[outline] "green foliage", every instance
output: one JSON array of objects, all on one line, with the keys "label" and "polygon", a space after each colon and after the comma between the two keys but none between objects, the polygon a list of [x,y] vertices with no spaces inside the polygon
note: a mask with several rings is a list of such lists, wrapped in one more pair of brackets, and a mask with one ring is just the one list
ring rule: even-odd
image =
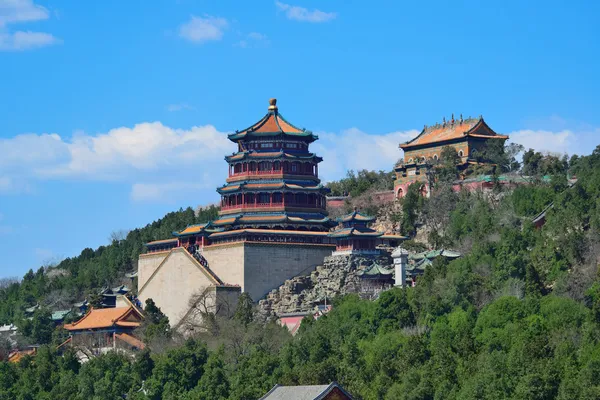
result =
[{"label": "green foliage", "polygon": [[246,326],[251,322],[252,322],[254,318],[253,313],[253,303],[252,299],[248,293],[244,291],[238,299],[236,310],[233,318],[239,321]]},{"label": "green foliage", "polygon": [[369,190],[393,190],[394,172],[360,170],[356,173],[351,170],[347,172],[346,177],[338,181],[329,182],[327,185],[331,190],[331,196],[340,196],[349,195],[353,197],[357,197]]},{"label": "green foliage", "polygon": [[170,326],[168,317],[158,308],[152,299],[148,298],[145,303],[144,312],[145,317],[140,328],[143,339],[145,343],[151,343],[153,340],[171,338],[171,333]]},{"label": "green foliage", "polygon": [[418,216],[420,211],[423,207],[424,199],[421,193],[421,188],[422,184],[418,183],[409,184],[406,194],[401,201],[402,201],[402,212],[400,225],[402,233],[406,235],[412,235],[416,232]]},{"label": "green foliage", "polygon": [[[548,175],[565,174],[569,167],[569,162],[566,155],[561,158],[555,155],[547,154],[543,154],[530,149],[523,154],[523,173],[530,176],[541,176]],[[574,162],[576,162],[575,158]]]},{"label": "green foliage", "polygon": [[[275,384],[324,384],[337,380],[359,399],[589,399],[600,398],[600,278],[598,271],[600,212],[600,146],[590,156],[571,159],[569,167],[579,180],[572,188],[565,184],[564,170],[548,183],[538,182],[490,199],[481,193],[462,192],[455,196],[433,190],[431,200],[418,196],[418,186],[411,186],[412,195],[403,201],[403,227],[413,231],[433,217],[438,243],[461,250],[463,257],[450,261],[440,256],[428,267],[415,288],[393,289],[382,293],[376,301],[361,300],[356,294],[335,298],[333,310],[317,320],[306,319],[293,339],[282,326],[256,322],[251,301],[243,295],[233,318],[214,317],[215,329],[203,332],[176,347],[175,341],[164,347],[138,353],[134,360],[122,354],[108,353],[80,366],[72,351],[58,357],[53,347],[42,346],[35,358],[25,356],[19,364],[0,363],[0,399],[171,399],[258,399]],[[2,300],[19,307],[12,315],[22,315],[23,307],[37,300],[52,285],[43,271],[28,272],[20,284],[11,284],[2,289]],[[49,340],[48,314],[42,306],[29,321],[23,319],[21,329],[30,336]],[[167,320],[152,302],[147,302],[148,323],[157,332],[166,332]],[[533,228],[530,218],[551,203],[543,228]],[[96,251],[83,251],[79,261],[96,259]],[[412,250],[423,250],[412,241]],[[443,217],[435,213],[443,208]],[[0,309],[9,310],[3,302]]]}]

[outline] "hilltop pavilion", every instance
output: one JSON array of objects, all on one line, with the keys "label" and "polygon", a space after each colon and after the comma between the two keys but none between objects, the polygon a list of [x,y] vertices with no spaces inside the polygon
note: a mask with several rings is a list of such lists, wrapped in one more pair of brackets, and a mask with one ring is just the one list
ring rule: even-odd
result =
[{"label": "hilltop pavilion", "polygon": [[450,121],[444,121],[429,127],[425,126],[421,133],[413,139],[399,146],[404,152],[404,157],[395,167],[396,178],[395,185],[396,198],[404,197],[409,185],[416,182],[422,182],[421,193],[428,196],[429,188],[427,174],[432,165],[440,160],[442,149],[448,145],[457,151],[459,162],[457,166],[459,173],[463,173],[470,164],[475,164],[478,153],[482,151],[490,140],[499,140],[503,142],[508,139],[507,135],[499,135],[489,127],[482,117],[463,119],[461,114],[460,119],[455,120],[453,115]]}]

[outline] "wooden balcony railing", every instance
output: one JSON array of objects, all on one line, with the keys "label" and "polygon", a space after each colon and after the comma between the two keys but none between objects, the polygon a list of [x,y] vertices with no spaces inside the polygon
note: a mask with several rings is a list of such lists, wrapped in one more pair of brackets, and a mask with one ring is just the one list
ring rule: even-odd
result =
[{"label": "wooden balcony railing", "polygon": [[300,203],[290,202],[279,202],[275,203],[253,203],[245,204],[229,205],[225,205],[221,206],[221,210],[240,209],[270,208],[292,207],[303,208],[320,208],[315,204]]}]

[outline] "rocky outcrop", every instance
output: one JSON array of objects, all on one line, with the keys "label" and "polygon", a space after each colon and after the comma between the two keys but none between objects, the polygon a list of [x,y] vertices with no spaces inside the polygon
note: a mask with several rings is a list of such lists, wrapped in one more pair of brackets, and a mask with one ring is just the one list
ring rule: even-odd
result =
[{"label": "rocky outcrop", "polygon": [[281,314],[312,311],[317,307],[331,301],[335,296],[360,292],[360,279],[358,273],[368,268],[375,262],[382,266],[392,268],[393,261],[388,251],[382,251],[382,255],[376,256],[348,255],[338,255],[326,257],[323,264],[315,269],[309,276],[298,276],[288,280],[280,287],[270,292],[265,299],[259,301],[259,316],[266,320],[274,319]]}]

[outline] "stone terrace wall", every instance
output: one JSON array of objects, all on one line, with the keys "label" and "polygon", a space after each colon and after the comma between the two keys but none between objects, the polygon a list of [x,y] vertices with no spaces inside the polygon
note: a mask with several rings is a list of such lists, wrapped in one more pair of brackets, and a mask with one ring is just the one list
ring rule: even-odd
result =
[{"label": "stone terrace wall", "polygon": [[324,304],[326,297],[328,304],[335,296],[358,292],[360,287],[358,273],[370,266],[376,261],[380,265],[390,268],[393,263],[390,253],[382,253],[382,255],[370,257],[355,255],[330,256],[325,259],[323,265],[319,266],[309,275],[295,277],[286,281],[283,285],[269,293],[265,299],[259,301],[259,316],[267,320],[276,319],[277,315],[285,313],[312,311],[317,305]]}]

